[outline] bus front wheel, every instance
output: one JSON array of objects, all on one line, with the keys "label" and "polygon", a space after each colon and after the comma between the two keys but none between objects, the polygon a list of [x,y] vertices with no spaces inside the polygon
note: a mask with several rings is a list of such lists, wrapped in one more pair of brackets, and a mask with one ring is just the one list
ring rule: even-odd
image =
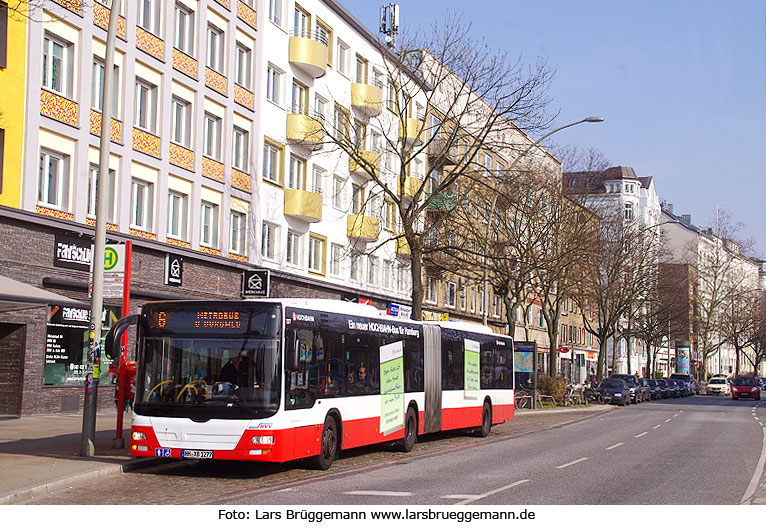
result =
[{"label": "bus front wheel", "polygon": [[328,416],[324,424],[322,432],[320,453],[314,459],[314,467],[320,470],[326,470],[330,468],[338,453],[338,435],[337,424],[334,417]]},{"label": "bus front wheel", "polygon": [[417,417],[413,408],[409,408],[406,415],[404,431],[405,431],[403,439],[400,440],[397,445],[399,449],[404,452],[410,452],[414,447],[417,441],[417,433],[418,429],[417,424]]}]

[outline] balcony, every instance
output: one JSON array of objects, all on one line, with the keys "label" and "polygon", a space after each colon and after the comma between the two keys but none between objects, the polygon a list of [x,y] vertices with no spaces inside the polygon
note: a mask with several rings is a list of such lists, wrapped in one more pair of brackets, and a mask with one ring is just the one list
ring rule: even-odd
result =
[{"label": "balcony", "polygon": [[400,184],[399,195],[401,197],[405,197],[410,198],[415,197],[418,191],[421,187],[423,183],[423,179],[416,176],[406,176],[403,187],[402,188]]},{"label": "balcony", "polygon": [[349,173],[358,175],[367,179],[371,178],[371,174],[379,175],[380,171],[380,154],[378,153],[364,150],[357,151],[358,157],[350,156],[349,159]]},{"label": "balcony", "polygon": [[411,255],[411,251],[408,243],[404,236],[405,235],[398,235],[396,242],[396,254],[402,257],[406,257]]},{"label": "balcony", "polygon": [[312,77],[317,78],[324,76],[326,72],[327,61],[328,45],[323,35],[314,31],[306,34],[302,34],[290,37],[289,44],[289,62],[295,67],[300,69]]},{"label": "balcony", "polygon": [[400,122],[399,127],[399,138],[403,139],[408,147],[418,146],[423,144],[424,128],[424,121],[416,118],[407,118]]},{"label": "balcony", "polygon": [[430,210],[440,210],[442,211],[451,210],[455,207],[456,203],[455,197],[446,193],[437,193],[435,194],[428,194],[427,199],[428,203],[427,208]]},{"label": "balcony", "polygon": [[321,149],[324,139],[323,124],[321,120],[315,117],[300,113],[292,113],[287,115],[286,128],[286,137],[288,142],[305,146],[313,150]]},{"label": "balcony", "polygon": [[366,216],[359,214],[353,214],[348,216],[347,231],[348,238],[354,238],[366,241],[373,241],[377,239],[380,231],[378,218]]},{"label": "balcony", "polygon": [[382,111],[382,88],[377,86],[363,83],[353,83],[351,90],[351,106],[357,112],[369,118],[376,116]]},{"label": "balcony", "polygon": [[322,197],[321,192],[317,192],[295,189],[286,189],[284,201],[284,215],[292,216],[309,223],[315,223],[322,220]]},{"label": "balcony", "polygon": [[441,138],[433,138],[429,143],[427,147],[427,153],[431,167],[437,167],[454,166],[458,164],[460,160],[460,155],[458,145],[449,145],[445,139]]}]

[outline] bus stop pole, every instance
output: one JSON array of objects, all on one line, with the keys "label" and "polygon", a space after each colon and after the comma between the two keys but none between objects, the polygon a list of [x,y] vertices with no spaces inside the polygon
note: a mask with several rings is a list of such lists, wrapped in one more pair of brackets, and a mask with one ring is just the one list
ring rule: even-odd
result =
[{"label": "bus stop pole", "polygon": [[[117,449],[124,448],[123,427],[125,404],[127,389],[129,385],[129,378],[127,368],[127,344],[128,338],[127,333],[123,333],[121,340],[121,346],[118,369],[117,387],[117,419],[115,437],[113,441],[113,448]],[[126,317],[130,311],[130,291],[132,256],[132,241],[126,241],[125,252],[125,272],[123,290],[123,294],[122,317]]]},{"label": "bus stop pole", "polygon": [[114,54],[116,33],[120,8],[120,0],[112,0],[107,35],[103,90],[102,115],[100,137],[99,170],[96,185],[97,192],[96,205],[96,221],[94,251],[91,257],[93,268],[90,324],[88,334],[88,343],[82,429],[80,451],[81,457],[93,457],[95,453],[95,433],[98,389],[100,374],[101,333],[102,323],[103,301],[104,261],[106,233],[106,208],[109,168],[109,156],[111,136],[111,114],[113,102],[114,70]]}]

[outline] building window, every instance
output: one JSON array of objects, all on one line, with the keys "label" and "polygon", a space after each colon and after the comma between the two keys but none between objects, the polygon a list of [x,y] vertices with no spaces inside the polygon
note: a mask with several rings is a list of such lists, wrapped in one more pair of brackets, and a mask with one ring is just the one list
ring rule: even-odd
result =
[{"label": "building window", "polygon": [[264,143],[263,166],[263,178],[268,181],[276,184],[280,184],[281,163],[280,159],[281,153],[281,149],[268,143]]},{"label": "building window", "polygon": [[66,97],[70,97],[72,90],[72,69],[73,65],[72,54],[72,44],[50,34],[46,33],[44,37],[43,48],[43,61],[42,68],[43,74],[42,83],[42,87],[49,91],[57,93]]},{"label": "building window", "polygon": [[[99,170],[98,165],[92,164],[89,167],[88,179],[87,202],[87,216],[90,218],[96,218],[97,189]],[[114,223],[115,185],[115,171],[110,169],[108,173],[107,192],[107,207],[105,211],[108,223]]]},{"label": "building window", "polygon": [[157,87],[151,83],[136,77],[135,104],[135,114],[134,125],[138,128],[154,134],[156,130],[157,114]]},{"label": "building window", "polygon": [[168,194],[168,224],[167,235],[172,238],[187,241],[188,213],[188,195],[176,191],[170,190]]},{"label": "building window", "polygon": [[396,214],[396,207],[395,203],[389,201],[385,201],[384,206],[384,228],[390,232],[394,232],[396,228],[396,223],[397,219]]},{"label": "building window", "polygon": [[437,298],[438,282],[435,278],[427,277],[426,281],[426,285],[425,302],[431,304],[437,304]]},{"label": "building window", "polygon": [[383,264],[382,273],[382,283],[384,289],[392,289],[393,281],[393,262],[389,260],[384,260]]},{"label": "building window", "polygon": [[281,105],[281,95],[283,72],[282,72],[272,65],[268,65],[267,69],[266,84],[266,99],[278,105]]},{"label": "building window", "polygon": [[333,33],[331,28],[327,26],[320,22],[317,22],[316,27],[317,37],[319,41],[327,45],[327,54],[326,61],[327,65],[332,65],[332,40],[333,42],[332,35]]},{"label": "building window", "polygon": [[171,105],[172,121],[171,140],[175,143],[188,148],[191,142],[191,104],[173,95]]},{"label": "building window", "polygon": [[296,266],[300,266],[300,235],[292,230],[287,230],[286,253],[286,259],[287,263]]},{"label": "building window", "polygon": [[367,281],[368,285],[373,286],[377,286],[379,283],[379,259],[374,256],[368,256],[368,270]]},{"label": "building window", "polygon": [[361,272],[362,264],[361,257],[357,254],[351,255],[350,279],[357,282],[361,280]]},{"label": "building window", "polygon": [[160,18],[160,0],[138,0],[138,26],[155,35],[159,36]]},{"label": "building window", "polygon": [[282,0],[268,0],[268,17],[270,21],[279,26],[281,26],[282,22]]},{"label": "building window", "polygon": [[[0,2],[0,68],[7,68],[8,25],[8,2]],[[0,164],[0,176],[2,173],[2,167]],[[0,185],[0,194],[2,189]]]},{"label": "building window", "polygon": [[355,81],[356,83],[365,84],[367,83],[367,79],[368,69],[367,70],[368,62],[363,58],[357,55],[356,60],[356,70]]},{"label": "building window", "polygon": [[292,90],[292,97],[291,114],[308,114],[308,91],[307,87],[293,79]]},{"label": "building window", "polygon": [[634,215],[633,210],[633,204],[630,202],[626,202],[625,205],[625,212],[624,214],[625,220],[632,220]]},{"label": "building window", "polygon": [[322,238],[311,235],[309,241],[308,270],[315,273],[325,274],[325,249],[326,241]]},{"label": "building window", "polygon": [[338,277],[341,276],[341,262],[343,255],[343,246],[339,244],[331,244],[331,258],[330,271],[331,275]]},{"label": "building window", "polygon": [[[99,58],[94,57],[92,71],[91,107],[93,109],[101,113],[103,106],[104,74],[105,69],[103,60]],[[118,115],[119,101],[119,69],[116,65],[113,70],[113,91],[112,114],[114,116]]]},{"label": "building window", "polygon": [[231,211],[230,224],[230,236],[229,251],[234,254],[241,255],[245,255],[246,251],[246,214],[241,212]]},{"label": "building window", "polygon": [[251,50],[249,48],[238,42],[236,46],[236,83],[246,89],[250,90],[251,86],[251,76],[252,54]]},{"label": "building window", "polygon": [[221,127],[222,121],[220,117],[213,115],[209,113],[205,113],[205,118],[203,154],[208,157],[218,161],[221,161]]},{"label": "building window", "polygon": [[447,281],[445,288],[445,306],[449,308],[456,308],[457,296],[457,286],[455,282]]},{"label": "building window", "polygon": [[232,163],[233,167],[244,172],[248,172],[249,166],[249,133],[245,130],[234,126],[233,135],[233,158]]},{"label": "building window", "polygon": [[153,211],[154,207],[153,202],[153,184],[137,179],[133,179],[131,183],[131,200],[130,223],[131,227],[143,231],[151,232],[153,223]]},{"label": "building window", "polygon": [[68,209],[69,189],[69,157],[61,154],[47,151],[41,151],[40,156],[40,170],[38,186],[38,204],[60,210],[65,211]]},{"label": "building window", "polygon": [[208,247],[215,248],[219,247],[218,246],[219,207],[215,204],[203,201],[201,207],[200,244]]},{"label": "building window", "polygon": [[460,294],[460,310],[462,311],[466,311],[467,295],[467,286],[463,283],[459,290]]},{"label": "building window", "polygon": [[350,47],[339,39],[337,42],[337,61],[336,65],[338,72],[349,78]]},{"label": "building window", "polygon": [[308,13],[298,6],[296,4],[294,11],[293,32],[293,36],[300,37],[310,37],[310,17]]},{"label": "building window", "polygon": [[174,47],[190,56],[193,55],[194,43],[194,12],[180,3],[176,3],[175,8],[175,34]]},{"label": "building window", "polygon": [[224,31],[211,24],[208,24],[207,33],[207,66],[213,70],[220,73],[224,73],[224,60],[225,36]]},{"label": "building window", "polygon": [[298,189],[302,190],[305,189],[305,170],[306,164],[304,160],[290,154],[289,170],[287,188],[294,189]]},{"label": "building window", "polygon": [[364,210],[364,188],[358,185],[354,184],[352,186],[352,214],[358,215],[363,214]]},{"label": "building window", "polygon": [[[492,309],[493,313],[493,317],[497,318],[500,317],[502,304],[501,297],[498,295],[493,295],[493,304]],[[532,307],[530,305],[530,322],[531,320],[531,311]]]},{"label": "building window", "polygon": [[263,258],[274,260],[276,255],[277,235],[278,227],[272,224],[264,222],[262,227],[261,244],[261,254]]},{"label": "building window", "polygon": [[342,200],[344,180],[343,178],[336,175],[333,179],[332,205],[334,208],[341,209],[343,204]]}]

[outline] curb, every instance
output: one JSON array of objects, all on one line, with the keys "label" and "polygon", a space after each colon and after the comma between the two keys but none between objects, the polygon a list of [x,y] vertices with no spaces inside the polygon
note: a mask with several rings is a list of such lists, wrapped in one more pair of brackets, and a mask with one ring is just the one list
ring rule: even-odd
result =
[{"label": "curb", "polygon": [[618,407],[613,405],[605,404],[599,404],[597,405],[593,405],[573,407],[560,407],[536,409],[533,410],[529,409],[516,409],[514,412],[514,416],[521,415],[529,415],[552,414],[565,413],[599,411],[606,411]]},{"label": "curb", "polygon": [[130,461],[123,464],[114,464],[104,465],[96,470],[75,474],[68,477],[32,487],[20,489],[0,497],[0,505],[15,505],[39,495],[47,495],[77,484],[112,478],[128,472],[150,467],[164,462],[163,459],[151,459]]}]

